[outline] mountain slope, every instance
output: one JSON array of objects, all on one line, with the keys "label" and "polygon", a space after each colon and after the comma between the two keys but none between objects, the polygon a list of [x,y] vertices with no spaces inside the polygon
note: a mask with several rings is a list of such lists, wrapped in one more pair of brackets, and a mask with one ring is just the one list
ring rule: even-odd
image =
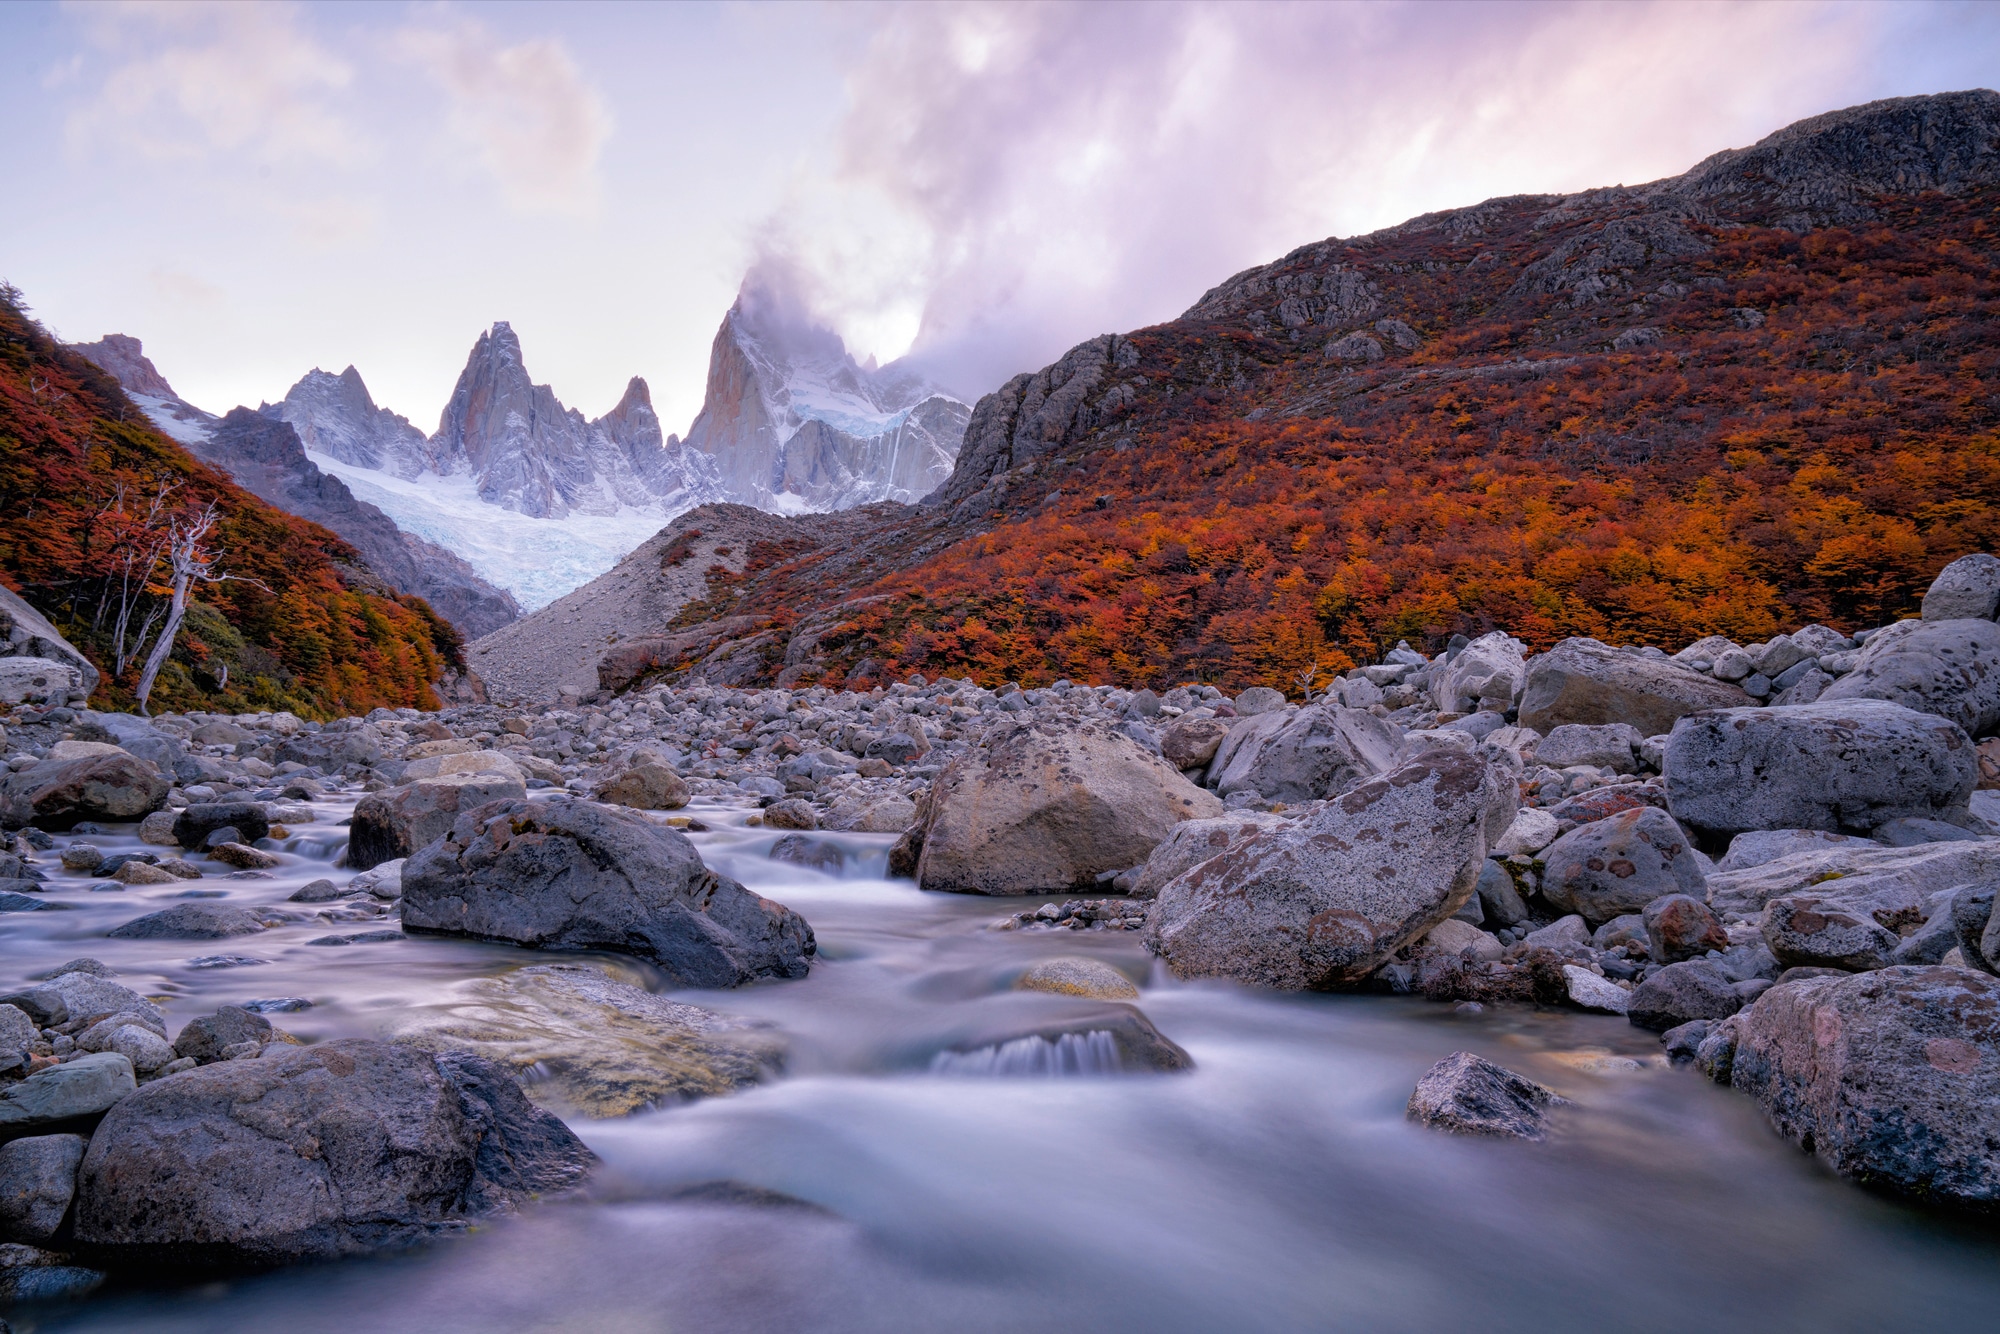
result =
[{"label": "mountain slope", "polygon": [[1222,282],[1175,322],[1088,342],[979,401],[950,479],[921,505],[833,535],[803,524],[748,551],[746,572],[711,571],[702,600],[676,612],[677,632],[705,618],[757,626],[736,645],[704,643],[699,660],[784,681],[876,680],[917,670],[1032,682],[1057,678],[1289,685],[1305,670],[1370,660],[1401,637],[1427,648],[1502,625],[1542,646],[1572,633],[1675,646],[1712,631],[1748,640],[1812,619],[1855,628],[1906,612],[1944,561],[2000,542],[2000,270],[2000,94],[1981,91],[1880,102],[1814,118],[1653,185],[1491,200],[1352,239],[1322,241]]},{"label": "mountain slope", "polygon": [[[217,535],[227,582],[202,586],[151,700],[155,708],[218,710],[290,709],[309,717],[329,717],[384,706],[437,707],[431,684],[457,665],[459,636],[419,598],[396,596],[337,534],[266,504],[160,430],[107,371],[56,342],[23,312],[16,292],[0,289],[0,574],[96,664],[104,678],[92,700],[101,706],[129,707],[137,662],[117,677],[113,643],[121,554],[144,535],[139,518],[162,480],[173,484],[169,505],[218,504],[224,516]],[[159,597],[136,586],[135,628]],[[165,401],[172,393],[160,380],[150,397]]]},{"label": "mountain slope", "polygon": [[221,419],[182,400],[144,354],[140,340],[116,333],[94,343],[71,345],[71,349],[112,374],[154,423],[205,463],[221,469],[253,494],[285,511],[330,528],[355,548],[362,562],[397,591],[421,597],[469,638],[485,634],[516,619],[521,612],[511,595],[482,579],[465,561],[443,547],[401,530],[381,509],[356,498],[344,483],[313,464],[293,423],[294,417],[329,428],[313,438],[335,456],[396,457],[408,444],[395,436],[395,422],[415,433],[404,420],[375,407],[354,369],[337,378],[315,370],[304,382],[320,400],[334,402],[342,411],[314,415],[295,410],[290,416],[266,404],[255,413],[240,407]]}]

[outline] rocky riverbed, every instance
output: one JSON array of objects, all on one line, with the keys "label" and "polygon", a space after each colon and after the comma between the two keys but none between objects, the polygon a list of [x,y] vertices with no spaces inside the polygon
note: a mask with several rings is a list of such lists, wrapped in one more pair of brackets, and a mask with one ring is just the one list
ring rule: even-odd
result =
[{"label": "rocky riverbed", "polygon": [[1852,639],[1816,627],[1751,647],[1703,642],[1677,655],[1572,641],[1538,657],[1502,635],[1359,668],[1304,705],[1268,691],[986,688],[917,680],[866,695],[667,684],[566,709],[477,707],[310,724],[282,715],[130,719],[27,696],[6,720],[6,996],[0,998],[0,1271],[18,1328],[622,1328],[917,1327],[1298,1328],[1327,1318],[1373,1327],[1543,1326],[1554,1303],[1592,1322],[1871,1328],[1909,1323],[1908,1292],[1923,1291],[1926,1322],[1991,1309],[1996,959],[1984,694],[2000,569],[1947,570],[1924,619]]}]

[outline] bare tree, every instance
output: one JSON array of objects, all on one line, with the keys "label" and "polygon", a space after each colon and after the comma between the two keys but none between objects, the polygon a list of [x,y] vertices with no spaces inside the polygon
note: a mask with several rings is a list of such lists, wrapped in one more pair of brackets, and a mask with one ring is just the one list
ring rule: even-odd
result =
[{"label": "bare tree", "polygon": [[1321,662],[1317,658],[1310,666],[1302,670],[1295,680],[1300,692],[1302,704],[1310,704],[1314,697],[1314,686],[1321,672]]},{"label": "bare tree", "polygon": [[216,502],[212,501],[189,514],[169,516],[165,555],[170,571],[171,593],[166,620],[146,660],[136,691],[139,714],[150,717],[147,702],[158,674],[167,659],[185,615],[190,591],[195,583],[218,583],[228,577],[214,572],[222,552],[207,549],[205,545],[220,519]]},{"label": "bare tree", "polygon": [[101,513],[117,515],[123,522],[116,541],[114,562],[117,599],[117,610],[113,627],[114,679],[121,677],[130,661],[137,657],[166,606],[156,603],[147,611],[135,639],[130,636],[130,617],[143,599],[169,543],[167,502],[181,484],[176,480],[162,478],[143,515],[126,516],[127,488],[122,482],[114,488],[113,497]]}]

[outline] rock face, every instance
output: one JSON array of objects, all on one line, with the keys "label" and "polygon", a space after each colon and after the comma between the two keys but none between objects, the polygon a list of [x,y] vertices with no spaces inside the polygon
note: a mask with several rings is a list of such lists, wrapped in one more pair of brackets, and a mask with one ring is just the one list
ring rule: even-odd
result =
[{"label": "rock face", "polygon": [[1626,723],[1646,737],[1669,732],[1677,719],[1698,710],[1747,705],[1750,699],[1737,687],[1708,677],[1671,660],[1647,658],[1607,646],[1594,639],[1567,639],[1529,666],[1519,709],[1519,725],[1546,734],[1565,724],[1601,725]]},{"label": "rock face", "polygon": [[238,1268],[359,1254],[460,1228],[480,1216],[509,1211],[531,1196],[573,1187],[586,1173],[591,1155],[558,1119],[532,1106],[509,1077],[479,1057],[439,1056],[371,1040],[338,1040],[249,1060],[220,1062],[153,1083],[116,1106],[94,1136],[79,1178],[76,1237],[109,1259],[127,1264]]},{"label": "rock face", "polygon": [[707,870],[685,836],[629,812],[564,798],[541,802],[503,800],[460,815],[447,836],[414,855],[404,866],[402,912],[405,929],[507,941],[542,949],[605,950],[636,955],[656,963],[683,986],[729,987],[760,977],[803,978],[815,948],[811,928],[795,913]]},{"label": "rock face", "polygon": [[43,763],[0,779],[0,823],[12,829],[30,825],[58,832],[83,821],[132,821],[158,809],[165,801],[171,784],[152,765],[128,753],[91,754],[68,762]]},{"label": "rock face", "polygon": [[1990,736],[2000,729],[2000,625],[1984,619],[1903,621],[1872,636],[1854,660],[1852,670],[1822,692],[1820,702],[1883,699],[1954,722],[1974,739]]},{"label": "rock face", "polygon": [[1269,800],[1296,803],[1331,797],[1394,766],[1399,737],[1393,726],[1368,713],[1325,702],[1284,715],[1260,715],[1277,718],[1274,724],[1234,750],[1217,777],[1216,788],[1225,796],[1237,791],[1253,791]]},{"label": "rock face", "polygon": [[1221,801],[1189,783],[1171,764],[1100,723],[1062,724],[999,724],[979,748],[952,762],[938,778],[928,800],[917,878],[923,889],[986,894],[1054,893],[1093,885],[1099,873],[1136,866],[1182,821],[1220,816]]},{"label": "rock face", "polygon": [[1486,764],[1468,755],[1444,752],[1429,754],[1348,792],[1296,827],[1258,833],[1164,885],[1150,918],[1148,944],[1181,977],[1228,977],[1287,990],[1331,988],[1360,982],[1403,945],[1417,939],[1462,907],[1473,894],[1484,859],[1487,822],[1506,779]]},{"label": "rock face", "polygon": [[2000,979],[1953,967],[1893,967],[1852,977],[1814,977],[1773,987],[1734,1023],[1738,1032],[1730,1082],[1759,1100],[1778,1132],[1851,1180],[1932,1201],[1989,1210],[2000,1204],[2000,1090]]},{"label": "rock face", "polygon": [[1984,552],[1959,558],[1950,563],[1937,575],[1923,599],[1921,618],[1925,621],[1946,621],[1962,619],[1994,620],[1996,611],[2000,611],[2000,559]]},{"label": "rock face", "polygon": [[1451,1132],[1539,1141],[1546,1138],[1549,1110],[1569,1103],[1551,1090],[1470,1052],[1457,1052],[1434,1065],[1418,1082],[1405,1109],[1409,1119],[1423,1125]]},{"label": "rock face", "polygon": [[526,788],[520,779],[485,773],[462,773],[424,779],[364,797],[354,808],[346,863],[354,870],[365,870],[388,861],[407,858],[448,833],[460,814],[494,801],[525,797]]},{"label": "rock face", "polygon": [[44,617],[10,589],[0,588],[0,658],[27,658],[61,663],[74,670],[77,677],[76,689],[86,697],[94,691],[98,681],[98,669]]},{"label": "rock face", "polygon": [[1684,823],[1718,835],[1754,830],[1867,830],[1899,816],[1935,817],[1964,806],[1977,780],[1976,754],[1957,724],[1884,701],[1855,699],[1833,702],[1824,697],[1814,704],[1712,711],[1677,725],[1665,750],[1664,769],[1669,810]]},{"label": "rock face", "polygon": [[1672,817],[1652,807],[1639,807],[1576,828],[1543,851],[1542,895],[1559,910],[1581,914],[1593,927],[1625,914],[1642,912],[1654,900],[1669,894],[1704,895],[1705,877],[1696,853]]}]

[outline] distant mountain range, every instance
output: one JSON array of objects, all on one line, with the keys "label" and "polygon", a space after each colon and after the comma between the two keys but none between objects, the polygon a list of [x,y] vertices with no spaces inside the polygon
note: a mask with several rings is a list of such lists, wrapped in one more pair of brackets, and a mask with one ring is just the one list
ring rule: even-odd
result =
[{"label": "distant mountain range", "polygon": [[914,503],[948,477],[971,409],[904,368],[856,364],[836,334],[780,312],[779,305],[747,285],[715,337],[705,403],[686,440],[663,433],[645,381],[635,376],[612,411],[589,420],[530,378],[518,337],[504,321],[479,336],[432,436],[374,402],[358,370],[308,372],[280,401],[218,417],[181,400],[131,337],[116,335],[74,349],[113,374],[160,428],[263,498],[340,532],[393,587],[423,596],[471,638],[485,634],[603,572],[676,515],[701,504],[728,500],[779,513],[822,512],[885,500]]}]

